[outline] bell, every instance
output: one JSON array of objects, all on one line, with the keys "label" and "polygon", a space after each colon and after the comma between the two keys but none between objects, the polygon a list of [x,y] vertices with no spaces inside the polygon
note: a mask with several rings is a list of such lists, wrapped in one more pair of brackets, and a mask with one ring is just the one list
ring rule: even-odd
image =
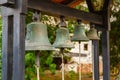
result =
[{"label": "bell", "polygon": [[97,31],[93,26],[87,33],[87,37],[91,40],[99,40],[100,38],[99,39]]},{"label": "bell", "polygon": [[40,22],[33,22],[27,25],[27,31],[25,43],[25,50],[53,50],[54,48],[53,47],[49,41],[47,32],[47,28],[46,25]]},{"label": "bell", "polygon": [[58,29],[57,28],[56,35],[56,39],[53,45],[54,47],[59,48],[73,48],[74,47],[71,41],[70,42],[69,30],[67,28],[61,27]]},{"label": "bell", "polygon": [[88,41],[89,40],[86,35],[84,26],[80,24],[79,24],[75,26],[74,30],[74,34],[72,38],[72,41]]}]

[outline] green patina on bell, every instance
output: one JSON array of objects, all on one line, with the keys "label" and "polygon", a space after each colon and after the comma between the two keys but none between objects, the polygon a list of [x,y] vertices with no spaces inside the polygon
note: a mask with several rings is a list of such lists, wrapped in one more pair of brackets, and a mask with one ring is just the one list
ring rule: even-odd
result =
[{"label": "green patina on bell", "polygon": [[99,40],[100,38],[99,39],[97,31],[93,26],[87,33],[87,37],[91,40]]},{"label": "green patina on bell", "polygon": [[40,22],[33,22],[27,25],[27,31],[25,43],[25,50],[54,50],[54,49],[50,42],[49,42],[47,30],[47,26],[44,24]]},{"label": "green patina on bell", "polygon": [[89,40],[87,36],[86,35],[84,26],[81,24],[77,24],[74,29],[74,34],[72,38],[72,41],[88,41]]},{"label": "green patina on bell", "polygon": [[69,32],[70,31],[66,28],[60,27],[61,28],[57,29],[56,34],[56,39],[53,45],[54,47],[59,48],[73,48],[74,47],[70,39]]}]

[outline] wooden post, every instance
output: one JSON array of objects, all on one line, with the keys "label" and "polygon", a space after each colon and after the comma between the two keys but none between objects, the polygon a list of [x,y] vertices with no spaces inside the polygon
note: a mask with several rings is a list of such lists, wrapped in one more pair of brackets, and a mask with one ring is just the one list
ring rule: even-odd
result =
[{"label": "wooden post", "polygon": [[14,17],[14,29],[13,33],[14,31],[13,44],[13,79],[11,80],[24,80],[24,64],[25,60],[24,62],[25,53],[24,55],[25,51],[25,15],[19,14],[15,14]]},{"label": "wooden post", "polygon": [[93,80],[99,80],[99,46],[98,42],[100,42],[98,40],[94,40],[92,41],[93,49],[93,65],[94,63],[93,67],[94,71],[93,69]]},{"label": "wooden post", "polygon": [[13,75],[12,80],[24,80],[25,74],[24,70],[25,68],[25,63],[24,65],[25,61],[24,62],[25,54],[25,26],[26,28],[25,22],[25,18],[27,11],[27,0],[17,0],[16,2],[16,6],[14,10],[13,8],[14,14],[14,22],[13,37]]},{"label": "wooden post", "polygon": [[[7,5],[5,5],[2,3],[0,4],[4,5],[2,7],[3,27],[2,44],[2,80],[24,80],[24,68],[25,64],[24,66],[25,49],[24,51],[25,47],[25,15],[27,11],[27,0],[16,0],[16,4],[15,5],[13,4],[15,7],[10,9],[8,4],[6,8],[5,6]],[[13,0],[7,0],[10,1],[15,1]],[[2,0],[3,2],[6,0]]]},{"label": "wooden post", "polygon": [[110,53],[109,46],[110,48],[109,43],[109,31],[103,31],[102,34],[102,49],[103,63],[103,80],[110,80]]},{"label": "wooden post", "polygon": [[13,65],[13,59],[12,61],[13,57],[13,15],[9,16],[11,15],[7,16],[9,15],[3,15],[2,20],[3,25],[2,28],[2,33],[3,31],[2,36],[2,80],[12,80],[12,73],[13,67],[12,69]]},{"label": "wooden post", "polygon": [[105,29],[106,30],[102,30],[102,49],[103,63],[103,80],[110,80],[110,51],[109,38],[109,31],[111,30],[110,21],[110,5],[112,0],[105,0],[103,10],[103,15],[102,13],[103,17],[103,26]]}]

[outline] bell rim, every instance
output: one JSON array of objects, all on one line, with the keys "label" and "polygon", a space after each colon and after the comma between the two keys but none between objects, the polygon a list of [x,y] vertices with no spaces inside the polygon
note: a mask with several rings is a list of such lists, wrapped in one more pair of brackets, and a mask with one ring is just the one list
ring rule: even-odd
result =
[{"label": "bell rim", "polygon": [[65,46],[61,47],[58,46],[54,48],[74,48],[74,45],[73,47],[69,47]]},{"label": "bell rim", "polygon": [[47,46],[43,45],[45,46],[26,46],[25,49],[26,51],[31,50],[29,51],[36,50],[40,50],[42,51],[47,50],[45,51],[50,50],[55,50],[55,47],[51,46]]},{"label": "bell rim", "polygon": [[70,40],[73,41],[89,41],[91,39],[87,38],[86,39],[74,38],[74,37]]},{"label": "bell rim", "polygon": [[74,45],[53,45],[53,47],[58,48],[74,48]]}]

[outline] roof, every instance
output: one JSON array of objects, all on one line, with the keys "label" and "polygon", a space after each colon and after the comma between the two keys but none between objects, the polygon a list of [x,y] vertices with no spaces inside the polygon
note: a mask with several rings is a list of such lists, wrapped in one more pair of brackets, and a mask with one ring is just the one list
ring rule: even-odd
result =
[{"label": "roof", "polygon": [[71,6],[69,7],[74,7],[84,1],[85,0],[50,0],[53,2],[61,4]]}]

